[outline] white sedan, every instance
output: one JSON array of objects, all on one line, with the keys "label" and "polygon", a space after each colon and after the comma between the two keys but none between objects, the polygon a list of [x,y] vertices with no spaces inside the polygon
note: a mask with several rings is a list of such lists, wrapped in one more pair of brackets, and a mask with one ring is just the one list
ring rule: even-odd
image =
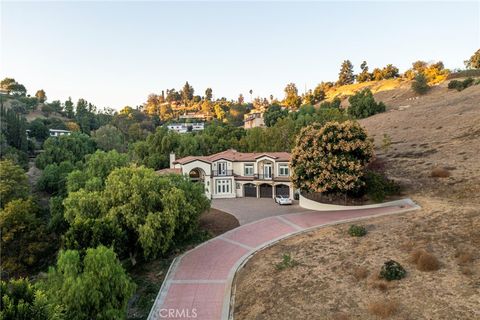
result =
[{"label": "white sedan", "polygon": [[292,204],[292,200],[287,196],[281,195],[277,195],[275,198],[275,202],[279,204],[280,205],[290,205]]}]

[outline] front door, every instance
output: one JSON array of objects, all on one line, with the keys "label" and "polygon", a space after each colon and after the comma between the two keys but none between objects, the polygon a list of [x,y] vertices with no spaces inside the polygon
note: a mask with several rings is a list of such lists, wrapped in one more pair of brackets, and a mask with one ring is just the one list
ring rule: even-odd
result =
[{"label": "front door", "polygon": [[272,177],[272,165],[270,164],[265,164],[264,167],[264,178],[267,179],[271,179]]}]

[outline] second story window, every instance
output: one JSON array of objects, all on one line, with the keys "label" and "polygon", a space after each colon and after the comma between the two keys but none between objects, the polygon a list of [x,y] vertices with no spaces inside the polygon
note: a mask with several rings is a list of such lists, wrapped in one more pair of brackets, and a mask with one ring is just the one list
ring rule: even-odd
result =
[{"label": "second story window", "polygon": [[279,176],[289,176],[289,169],[288,165],[284,164],[280,164],[279,167]]},{"label": "second story window", "polygon": [[227,162],[220,162],[216,165],[218,166],[218,175],[227,175]]},{"label": "second story window", "polygon": [[252,164],[245,164],[244,167],[244,176],[253,176],[254,174],[254,165]]}]

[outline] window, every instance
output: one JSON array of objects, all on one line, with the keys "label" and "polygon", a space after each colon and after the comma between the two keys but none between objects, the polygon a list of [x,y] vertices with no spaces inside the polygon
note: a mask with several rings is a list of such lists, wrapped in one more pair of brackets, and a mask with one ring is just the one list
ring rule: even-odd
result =
[{"label": "window", "polygon": [[226,175],[227,173],[227,162],[219,162],[218,165],[218,175]]},{"label": "window", "polygon": [[253,176],[254,174],[254,165],[252,164],[245,164],[244,167],[244,176]]},{"label": "window", "polygon": [[289,174],[289,169],[288,165],[284,164],[280,164],[282,165],[279,165],[279,176],[288,176]]},{"label": "window", "polygon": [[219,194],[227,194],[231,192],[231,180],[229,179],[222,179],[220,180],[216,180],[216,193]]}]

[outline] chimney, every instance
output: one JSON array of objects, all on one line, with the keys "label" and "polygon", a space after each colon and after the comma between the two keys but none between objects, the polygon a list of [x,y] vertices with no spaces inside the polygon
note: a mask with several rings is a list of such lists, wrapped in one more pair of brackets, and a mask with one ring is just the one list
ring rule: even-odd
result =
[{"label": "chimney", "polygon": [[169,157],[170,161],[170,168],[173,169],[174,167],[174,163],[176,159],[175,153],[171,152]]}]

